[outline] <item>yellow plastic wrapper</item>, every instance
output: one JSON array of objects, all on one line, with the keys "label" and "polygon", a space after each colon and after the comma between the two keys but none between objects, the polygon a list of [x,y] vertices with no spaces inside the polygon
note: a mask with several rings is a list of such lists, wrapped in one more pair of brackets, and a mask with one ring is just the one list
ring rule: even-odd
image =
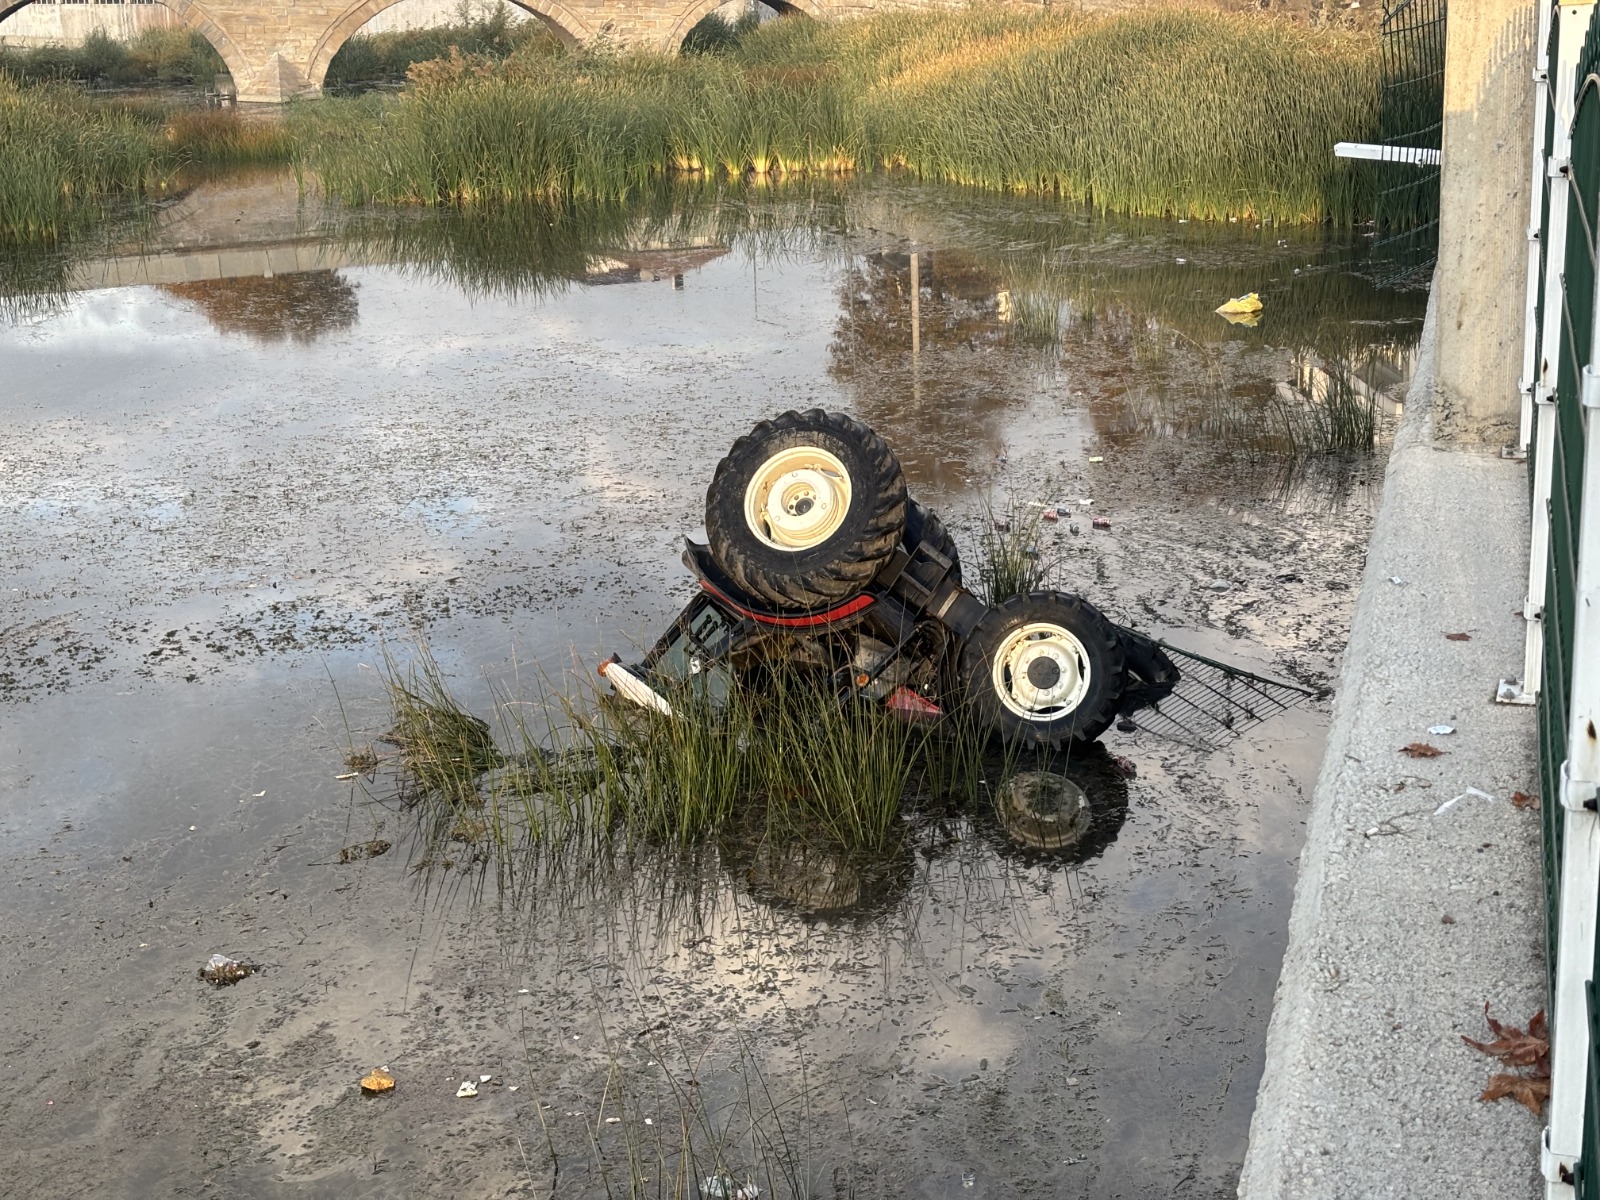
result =
[{"label": "yellow plastic wrapper", "polygon": [[395,1088],[395,1078],[386,1068],[376,1068],[360,1080],[360,1085],[364,1093],[373,1095],[385,1093]]},{"label": "yellow plastic wrapper", "polygon": [[1252,292],[1243,296],[1230,299],[1214,311],[1223,316],[1244,315],[1261,312],[1263,305],[1257,293]]}]

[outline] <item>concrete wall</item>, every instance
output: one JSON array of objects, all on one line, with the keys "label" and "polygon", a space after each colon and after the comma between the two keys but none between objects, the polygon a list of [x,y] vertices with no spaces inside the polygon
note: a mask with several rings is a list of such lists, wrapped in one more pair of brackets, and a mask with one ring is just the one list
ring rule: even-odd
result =
[{"label": "concrete wall", "polygon": [[129,41],[145,29],[170,27],[179,23],[173,11],[160,3],[96,3],[70,4],[34,2],[0,22],[0,46],[36,47],[47,45],[79,46],[93,32],[103,32],[115,40]]},{"label": "concrete wall", "polygon": [[1437,435],[1455,441],[1506,444],[1514,442],[1519,421],[1533,112],[1531,74],[1535,59],[1536,9],[1524,0],[1477,0],[1451,6],[1448,24],[1442,163],[1439,263],[1435,279],[1439,318]]}]

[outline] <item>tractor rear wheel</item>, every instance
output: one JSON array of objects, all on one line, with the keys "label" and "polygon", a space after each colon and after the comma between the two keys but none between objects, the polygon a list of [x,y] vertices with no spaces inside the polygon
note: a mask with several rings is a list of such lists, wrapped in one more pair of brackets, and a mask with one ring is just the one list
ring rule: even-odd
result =
[{"label": "tractor rear wheel", "polygon": [[888,445],[866,426],[848,416],[812,409],[761,422],[737,441],[717,466],[707,496],[706,523],[710,551],[720,568],[749,595],[784,609],[811,610],[831,607],[861,592],[893,553],[904,533],[907,510],[906,489],[900,464]]}]

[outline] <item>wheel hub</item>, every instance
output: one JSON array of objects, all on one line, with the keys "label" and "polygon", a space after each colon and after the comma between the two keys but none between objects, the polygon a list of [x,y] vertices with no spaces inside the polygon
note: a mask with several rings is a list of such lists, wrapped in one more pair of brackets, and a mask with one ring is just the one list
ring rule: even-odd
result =
[{"label": "wheel hub", "polygon": [[1033,721],[1050,721],[1071,713],[1082,703],[1090,684],[1089,658],[1080,640],[1066,628],[1050,622],[1035,622],[1015,630],[1002,644],[993,660],[993,684],[1002,704],[1018,715]]},{"label": "wheel hub", "polygon": [[818,447],[797,447],[774,454],[753,475],[745,494],[744,513],[748,528],[764,544],[775,549],[795,552],[821,545],[839,529],[850,506],[851,489],[848,471],[836,456]]}]

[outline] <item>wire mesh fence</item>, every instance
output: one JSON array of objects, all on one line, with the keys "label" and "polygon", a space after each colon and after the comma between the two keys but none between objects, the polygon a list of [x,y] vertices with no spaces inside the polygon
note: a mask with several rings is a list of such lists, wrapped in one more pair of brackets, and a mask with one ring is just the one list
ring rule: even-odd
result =
[{"label": "wire mesh fence", "polygon": [[[1379,133],[1385,147],[1441,149],[1447,0],[1395,0],[1386,4],[1382,27],[1383,90],[1380,104]],[[1441,170],[1438,164],[1414,165],[1408,162],[1381,162],[1377,164],[1377,237],[1373,250],[1374,261],[1389,286],[1426,285],[1437,257]]]}]

